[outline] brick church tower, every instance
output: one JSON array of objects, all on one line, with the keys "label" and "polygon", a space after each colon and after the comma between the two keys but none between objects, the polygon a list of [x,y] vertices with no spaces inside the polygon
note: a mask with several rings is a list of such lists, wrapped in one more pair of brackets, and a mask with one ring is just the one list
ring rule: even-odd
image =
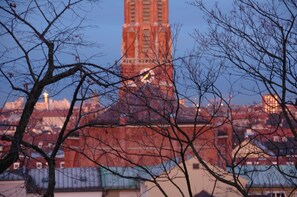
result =
[{"label": "brick church tower", "polygon": [[199,148],[199,155],[208,162],[212,164],[218,161],[216,149],[213,145],[215,138],[215,133],[210,124],[197,115],[197,108],[180,105],[174,96],[172,54],[172,46],[170,26],[168,22],[168,0],[124,0],[125,18],[123,30],[121,72],[123,80],[120,91],[119,100],[107,108],[100,110],[96,107],[96,112],[84,117],[86,125],[95,125],[80,130],[79,136],[68,139],[65,151],[65,167],[88,166],[96,166],[100,164],[107,166],[157,166],[174,158],[183,157],[185,153],[191,156],[192,152],[187,148],[181,151],[181,147],[188,147],[187,142],[184,146],[180,144],[189,139],[194,146]]},{"label": "brick church tower", "polygon": [[173,92],[172,83],[173,76],[172,63],[172,44],[170,26],[168,22],[168,0],[124,0],[124,21],[122,39],[122,50],[121,73],[123,79],[122,88],[120,92],[120,97],[124,96],[126,91],[132,91],[140,88],[147,84],[151,84],[158,87],[166,95],[172,96]]}]

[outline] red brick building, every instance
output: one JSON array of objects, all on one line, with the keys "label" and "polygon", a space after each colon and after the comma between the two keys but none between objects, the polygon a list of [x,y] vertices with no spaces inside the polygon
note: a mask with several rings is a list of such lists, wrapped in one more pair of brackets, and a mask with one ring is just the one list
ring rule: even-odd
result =
[{"label": "red brick building", "polygon": [[[65,164],[67,167],[88,166],[93,166],[99,164],[110,166],[140,165],[154,165],[173,158],[185,157],[194,153],[190,146],[191,143],[199,155],[204,159],[214,164],[217,164],[217,153],[214,146],[216,134],[211,126],[207,121],[197,118],[195,109],[177,105],[175,100],[172,101],[160,99],[159,94],[151,94],[154,92],[160,93],[156,87],[147,86],[140,90],[128,95],[125,100],[121,100],[103,113],[88,122],[92,126],[82,129],[79,136],[73,137],[68,140],[68,146],[71,150],[65,148]],[[140,97],[141,93],[147,96]]]},{"label": "red brick building", "polygon": [[[119,101],[95,117],[84,119],[89,126],[81,130],[79,135],[70,138],[67,142],[65,153],[65,166],[70,167],[103,165],[112,166],[121,166],[150,165],[159,164],[173,158],[185,158],[190,155],[194,154],[198,155],[203,159],[213,164],[219,164],[217,151],[220,142],[229,143],[226,138],[232,139],[230,134],[224,133],[224,139],[217,140],[217,133],[212,127],[210,123],[199,114],[199,110],[195,107],[187,107],[179,102],[175,95],[172,59],[172,47],[170,27],[168,20],[168,0],[124,0],[125,16],[123,30],[122,49],[121,72],[123,80],[119,94]],[[223,155],[232,152],[224,144]]]}]

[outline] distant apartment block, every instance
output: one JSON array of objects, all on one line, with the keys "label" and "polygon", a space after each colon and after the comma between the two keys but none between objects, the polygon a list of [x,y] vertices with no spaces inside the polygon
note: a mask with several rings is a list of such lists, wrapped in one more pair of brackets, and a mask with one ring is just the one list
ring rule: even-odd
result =
[{"label": "distant apartment block", "polygon": [[[36,103],[35,108],[35,109],[40,111],[47,110],[64,110],[69,109],[70,105],[70,102],[65,98],[61,100],[59,100],[49,99],[49,94],[45,91],[43,94],[43,101],[39,102]],[[5,107],[4,105],[4,110],[8,111],[15,110],[22,110],[24,106],[24,99],[25,98],[21,97],[16,100],[11,102],[6,102]]]},{"label": "distant apartment block", "polygon": [[10,102],[6,102],[4,108],[6,110],[22,110],[24,105],[24,99],[23,97],[19,97],[17,100]]},{"label": "distant apartment block", "polygon": [[264,95],[262,98],[262,104],[263,110],[267,113],[279,113],[280,111],[279,99],[277,95],[272,95],[268,94],[270,95]]}]

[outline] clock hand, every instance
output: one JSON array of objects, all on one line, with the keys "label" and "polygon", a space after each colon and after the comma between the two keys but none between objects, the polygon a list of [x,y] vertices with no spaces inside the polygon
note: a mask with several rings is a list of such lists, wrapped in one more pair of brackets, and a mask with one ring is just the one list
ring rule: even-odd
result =
[{"label": "clock hand", "polygon": [[146,79],[149,77],[150,73],[146,73],[143,78]]}]

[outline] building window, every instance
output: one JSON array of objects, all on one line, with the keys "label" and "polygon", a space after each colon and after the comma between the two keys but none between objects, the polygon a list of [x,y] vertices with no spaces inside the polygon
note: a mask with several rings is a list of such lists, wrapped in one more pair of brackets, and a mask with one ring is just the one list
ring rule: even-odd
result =
[{"label": "building window", "polygon": [[199,167],[199,163],[194,163],[193,165],[193,169],[199,169],[200,165]]},{"label": "building window", "polygon": [[42,163],[40,162],[36,162],[36,167],[37,169],[41,169],[42,167]]},{"label": "building window", "polygon": [[281,192],[274,192],[274,194],[273,192],[271,196],[274,197],[285,197],[286,196],[285,193]]},{"label": "building window", "polygon": [[161,23],[162,23],[163,19],[162,21],[163,17],[163,11],[162,7],[163,9],[163,4],[162,0],[158,0],[158,9],[157,9],[158,11],[157,15],[158,13],[158,22]]},{"label": "building window", "polygon": [[131,23],[135,23],[135,0],[130,0],[130,21]]},{"label": "building window", "polygon": [[19,162],[15,162],[14,164],[13,162],[13,168],[14,170],[19,169],[20,165],[20,163]]},{"label": "building window", "polygon": [[279,111],[279,103],[278,101],[279,99],[277,95],[264,95],[262,100],[262,104],[265,112],[270,113],[278,113]]},{"label": "building window", "polygon": [[143,51],[146,52],[150,49],[150,30],[148,29],[144,29],[143,32]]},{"label": "building window", "polygon": [[64,160],[63,162],[60,162],[60,168],[64,168],[65,164]]},{"label": "building window", "polygon": [[53,147],[53,143],[48,143],[48,148],[52,148]]},{"label": "building window", "polygon": [[279,142],[280,141],[280,137],[278,136],[274,136],[273,139],[274,142]]},{"label": "building window", "polygon": [[43,146],[43,142],[39,142],[38,144],[38,148],[40,148],[40,150]]},{"label": "building window", "polygon": [[143,22],[147,22],[146,23],[150,22],[150,0],[143,0]]},{"label": "building window", "polygon": [[282,137],[282,142],[287,142],[287,137]]}]

